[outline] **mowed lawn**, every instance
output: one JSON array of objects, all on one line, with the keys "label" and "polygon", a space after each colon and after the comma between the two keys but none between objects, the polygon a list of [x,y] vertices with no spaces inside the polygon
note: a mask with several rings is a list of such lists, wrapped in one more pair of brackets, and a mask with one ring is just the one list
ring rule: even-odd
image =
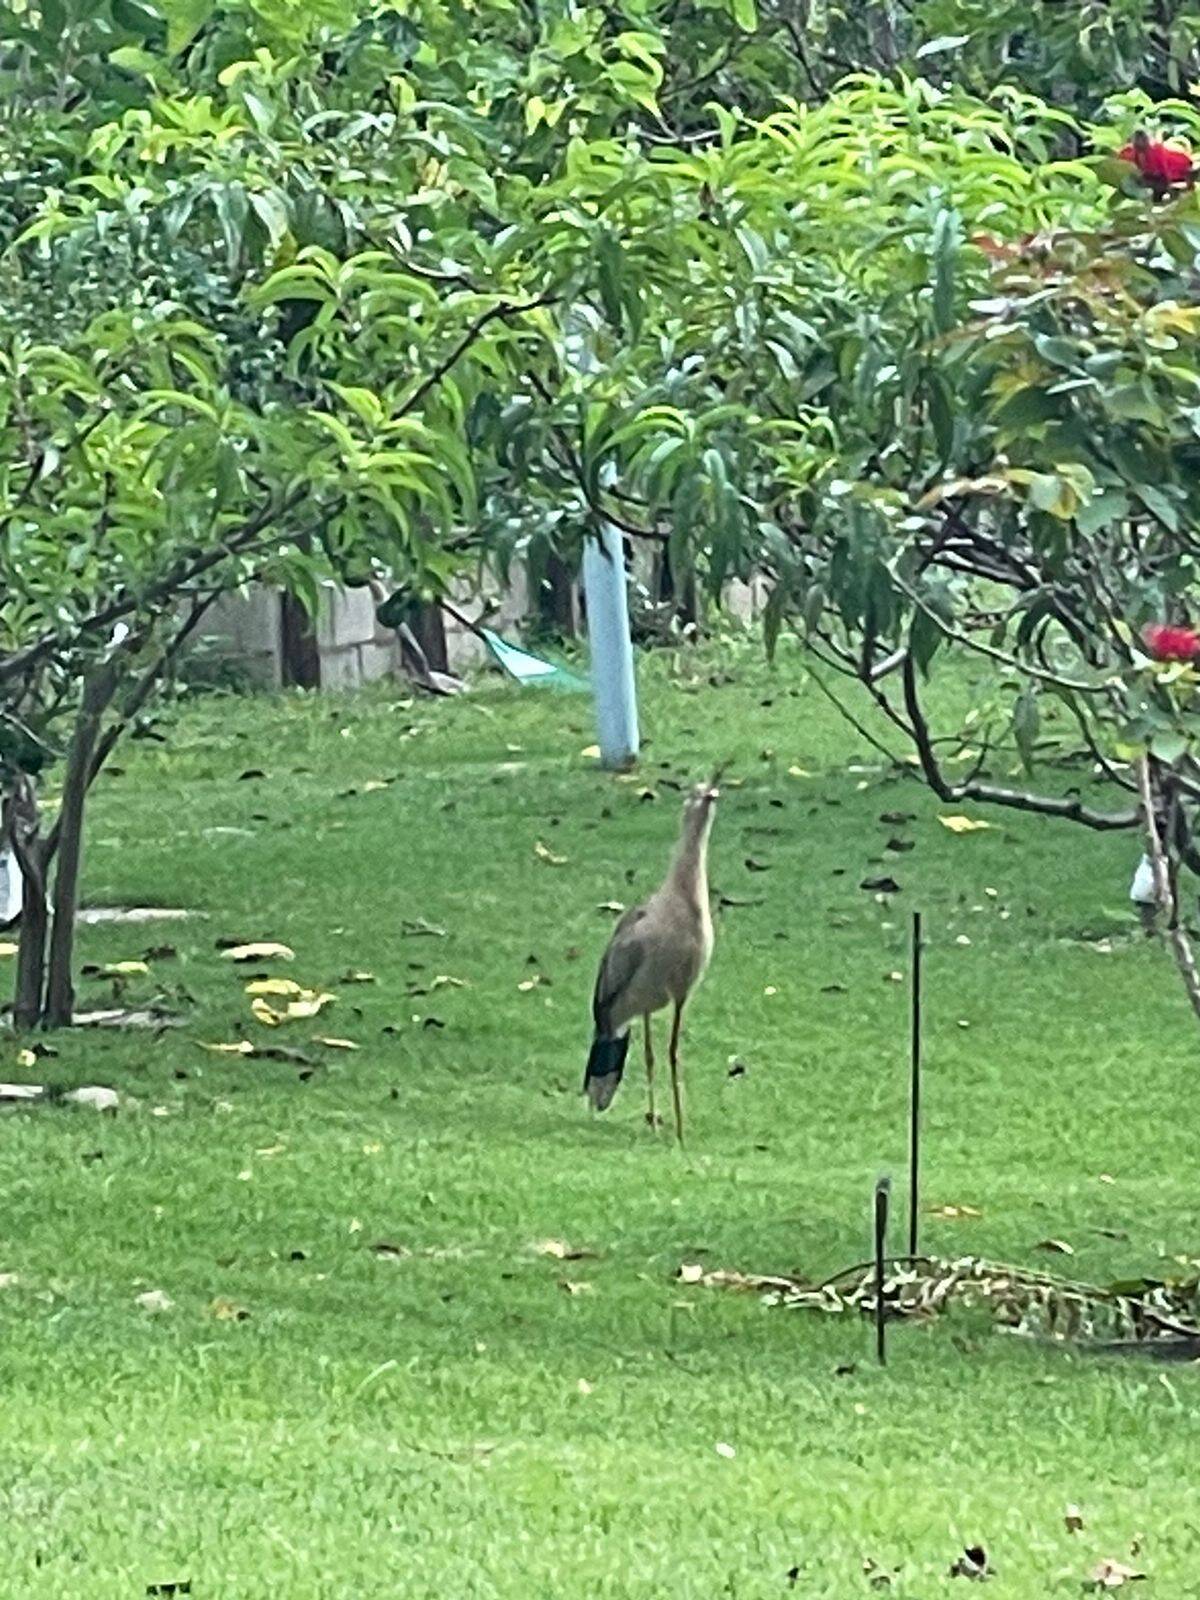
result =
[{"label": "mowed lawn", "polygon": [[[0,1291],[3,1595],[117,1600],[185,1580],[202,1600],[341,1600],[374,1595],[460,1599],[842,1596],[956,1594],[948,1569],[965,1543],[987,1546],[998,1596],[1075,1595],[1100,1557],[1135,1558],[1151,1595],[1196,1593],[1200,1516],[1193,1369],[1074,1356],[991,1332],[977,1320],[895,1330],[889,1369],[872,1365],[868,1327],[675,1282],[680,1262],[823,1275],[864,1256],[871,1182],[890,1169],[904,1198],[907,932],[912,907],[928,923],[927,1203],[975,1207],[977,1220],[924,1220],[928,1248],[1061,1268],[1102,1283],[1200,1253],[1200,1040],[1164,950],[1132,937],[1126,891],[1137,842],[993,811],[990,830],[955,836],[914,778],[892,774],[814,689],[794,648],[769,672],[749,643],[717,657],[642,662],[646,758],[635,782],[595,770],[588,699],[507,690],[491,677],[452,705],[401,697],[198,701],[173,720],[170,744],[132,743],[97,791],[84,879],[88,904],[177,905],[203,914],[187,924],[85,929],[83,961],[131,960],[167,944],[122,999],[170,998],[187,1020],[174,1033],[62,1036],[57,1057],[23,1069],[12,1037],[0,1034],[4,1078],[111,1085],[135,1102],[114,1117],[51,1106],[0,1120],[4,1287]],[[723,896],[713,968],[687,1019],[684,1050],[691,1137],[685,1154],[646,1128],[640,1053],[610,1113],[593,1120],[580,1099],[592,977],[614,913],[655,886],[672,847],[683,784],[734,757],[713,836],[713,890]],[[262,972],[336,994],[323,1016],[270,1030],[251,1018],[244,982]],[[236,968],[215,947],[226,939],[286,941],[297,959]],[[199,1046],[243,1039],[307,1051],[317,1066],[216,1055]],[[890,873],[901,891],[882,902],[860,883]],[[1049,1236],[1074,1246],[1072,1262],[1036,1249]],[[155,1289],[174,1304],[154,1315],[137,1298]],[[353,1040],[356,1053],[312,1044],[314,1034]],[[113,986],[90,978],[83,995],[102,1004]]]}]

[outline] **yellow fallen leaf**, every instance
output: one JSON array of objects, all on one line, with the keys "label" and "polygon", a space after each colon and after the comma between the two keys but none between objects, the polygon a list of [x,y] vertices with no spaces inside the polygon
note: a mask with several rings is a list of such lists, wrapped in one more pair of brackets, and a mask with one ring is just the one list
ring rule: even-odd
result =
[{"label": "yellow fallen leaf", "polygon": [[599,759],[601,755],[600,747],[595,743],[584,748],[580,753],[582,758],[587,759]]},{"label": "yellow fallen leaf", "polygon": [[336,997],[328,993],[320,993],[305,995],[288,1003],[284,1016],[289,1020],[310,1018],[316,1016],[328,1005],[334,1002]]},{"label": "yellow fallen leaf", "polygon": [[534,1243],[531,1247],[536,1253],[562,1261],[573,1261],[598,1258],[598,1252],[591,1248],[573,1246],[562,1240],[556,1239],[545,1239]]},{"label": "yellow fallen leaf", "polygon": [[550,865],[557,866],[566,864],[567,856],[557,854],[550,850],[541,840],[535,842],[534,852],[537,858]]},{"label": "yellow fallen leaf", "polygon": [[253,1054],[255,1047],[250,1041],[242,1040],[237,1042],[227,1043],[209,1043],[201,1041],[201,1047],[211,1052],[225,1054],[247,1055]]},{"label": "yellow fallen leaf", "polygon": [[969,818],[963,815],[939,815],[938,819],[941,824],[950,831],[956,834],[964,834],[991,829],[992,824],[984,820]]},{"label": "yellow fallen leaf", "polygon": [[224,1321],[244,1321],[251,1315],[247,1309],[227,1297],[219,1296],[211,1302],[208,1309],[210,1314],[214,1319]]},{"label": "yellow fallen leaf", "polygon": [[578,1393],[584,1396],[592,1394],[594,1387],[587,1379],[579,1378],[576,1385]]},{"label": "yellow fallen leaf", "polygon": [[256,1150],[256,1154],[263,1157],[272,1157],[284,1152],[286,1148],[283,1143],[278,1143],[268,1147],[263,1147]]},{"label": "yellow fallen leaf", "polygon": [[17,1062],[20,1067],[28,1069],[36,1066],[38,1059],[34,1051],[23,1047],[18,1053],[17,1058]]},{"label": "yellow fallen leaf", "polygon": [[256,1020],[266,1026],[273,1027],[278,1026],[283,1019],[282,1014],[274,1010],[265,999],[260,997],[252,1000],[251,1011]]},{"label": "yellow fallen leaf", "polygon": [[301,986],[292,980],[277,978],[268,978],[250,982],[245,987],[245,991],[248,995],[255,996],[276,995],[274,996],[299,995],[303,993]]},{"label": "yellow fallen leaf", "polygon": [[18,944],[8,941],[0,941],[0,958],[9,958],[17,954],[19,949]]},{"label": "yellow fallen leaf", "polygon": [[127,960],[107,964],[100,969],[102,976],[108,977],[142,975],[149,974],[150,968],[146,961],[136,960]]},{"label": "yellow fallen leaf", "polygon": [[716,1443],[714,1447],[717,1454],[725,1459],[733,1459],[737,1456],[735,1447],[726,1442],[722,1441]]},{"label": "yellow fallen leaf", "polygon": [[315,1036],[313,1042],[328,1048],[350,1051],[357,1051],[362,1047],[349,1039],[334,1037]]},{"label": "yellow fallen leaf", "polygon": [[798,765],[791,765],[788,769],[788,775],[797,778],[807,778],[812,776],[812,773]]},{"label": "yellow fallen leaf", "polygon": [[370,984],[376,981],[373,973],[361,971],[350,971],[343,975],[340,981],[346,983]]},{"label": "yellow fallen leaf", "polygon": [[569,1295],[574,1296],[589,1294],[594,1292],[594,1287],[590,1282],[562,1280],[558,1286]]},{"label": "yellow fallen leaf", "polygon": [[466,980],[447,974],[437,974],[430,984],[430,989],[434,990],[445,987],[464,988],[469,986]]},{"label": "yellow fallen leaf", "polygon": [[389,780],[367,780],[362,786],[362,793],[369,793],[385,789],[389,786]]},{"label": "yellow fallen leaf", "polygon": [[383,1147],[381,1143],[377,1142],[367,1142],[361,1147],[364,1155],[372,1156],[381,1153]]},{"label": "yellow fallen leaf", "polygon": [[929,1214],[942,1220],[959,1220],[979,1218],[982,1214],[980,1210],[968,1205],[961,1205],[948,1204],[929,1208]]},{"label": "yellow fallen leaf", "polygon": [[676,1274],[678,1281],[691,1284],[703,1282],[704,1274],[704,1267],[697,1263],[682,1263]]},{"label": "yellow fallen leaf", "polygon": [[274,942],[255,942],[231,947],[221,951],[221,958],[239,963],[270,959],[291,960],[295,958],[293,949],[283,944]]},{"label": "yellow fallen leaf", "polygon": [[1105,1559],[1098,1563],[1089,1573],[1089,1584],[1096,1590],[1115,1589],[1145,1578],[1144,1573],[1130,1567],[1122,1562],[1111,1559]]}]

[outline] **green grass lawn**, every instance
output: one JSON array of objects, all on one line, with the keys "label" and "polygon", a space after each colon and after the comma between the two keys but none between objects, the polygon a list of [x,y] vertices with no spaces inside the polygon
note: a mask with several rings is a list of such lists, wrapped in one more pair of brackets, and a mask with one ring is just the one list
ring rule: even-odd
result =
[{"label": "green grass lawn", "polygon": [[[594,1597],[863,1596],[877,1562],[897,1597],[958,1592],[947,1571],[965,1542],[988,1547],[998,1596],[1077,1595],[1091,1566],[1139,1541],[1150,1594],[1196,1594],[1199,1505],[1192,1369],[1076,1357],[962,1322],[895,1330],[889,1369],[873,1367],[868,1328],[672,1281],[680,1262],[824,1274],[865,1254],[870,1184],[881,1169],[904,1174],[907,988],[888,976],[905,966],[909,909],[924,909],[928,935],[927,1203],[977,1207],[978,1220],[925,1222],[929,1249],[1056,1266],[1036,1245],[1050,1235],[1074,1245],[1073,1273],[1097,1281],[1162,1269],[1164,1256],[1200,1254],[1200,1043],[1165,951],[1127,936],[1135,842],[993,811],[991,830],[955,837],[917,781],[880,772],[873,751],[835,719],[791,653],[770,673],[746,644],[717,671],[660,656],[642,665],[646,760],[633,783],[594,770],[588,702],[483,686],[456,704],[371,698],[200,701],[180,717],[170,746],[132,744],[97,792],[84,882],[88,903],[187,905],[204,916],[186,924],[84,930],[81,959],[105,963],[173,944],[126,998],[187,995],[185,1027],[172,1033],[65,1036],[57,1058],[21,1069],[14,1040],[0,1036],[3,1077],[112,1085],[137,1103],[114,1117],[47,1107],[3,1119],[0,1350],[4,1596],[140,1597],[150,1584],[188,1579],[202,1600]],[[740,784],[724,791],[713,840],[713,889],[736,902],[719,913],[715,962],[688,1018],[684,1046],[691,1138],[686,1155],[646,1129],[640,1065],[603,1119],[590,1119],[580,1097],[593,969],[613,923],[602,902],[629,902],[655,887],[677,830],[677,788],[732,754]],[[270,1031],[251,1018],[243,983],[259,969],[337,994],[325,1015]],[[207,1053],[198,1043],[247,1039],[311,1050],[318,1068]],[[214,946],[225,938],[285,940],[296,961],[235,968]],[[884,871],[902,884],[888,904],[858,886]],[[565,1262],[536,1250],[547,1238],[595,1253]],[[174,1307],[151,1316],[136,1297],[157,1288]],[[315,1033],[356,1041],[356,1054],[311,1045]],[[1073,1501],[1087,1524],[1071,1535],[1062,1514]],[[84,998],[102,1003],[112,987],[85,979]]]}]

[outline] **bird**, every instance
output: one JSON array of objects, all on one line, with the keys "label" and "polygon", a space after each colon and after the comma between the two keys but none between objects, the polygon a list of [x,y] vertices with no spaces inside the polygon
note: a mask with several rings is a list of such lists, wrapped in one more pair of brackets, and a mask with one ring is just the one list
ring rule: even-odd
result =
[{"label": "bird", "polygon": [[684,1131],[679,1045],[682,1016],[688,997],[703,975],[712,954],[713,936],[707,876],[707,854],[723,766],[705,783],[695,785],[685,801],[679,838],[667,875],[653,895],[621,916],[600,963],[592,1004],[594,1031],[583,1087],[594,1110],[603,1112],[610,1104],[622,1079],[630,1042],[630,1029],[640,1016],[643,1022],[650,1127],[656,1128],[652,1015],[670,1005],[673,1009],[669,1054],[676,1138],[682,1147]]},{"label": "bird", "polygon": [[1135,131],[1131,142],[1118,152],[1118,159],[1133,164],[1158,201],[1162,201],[1177,183],[1191,189],[1196,179],[1190,153],[1152,139],[1143,128]]}]

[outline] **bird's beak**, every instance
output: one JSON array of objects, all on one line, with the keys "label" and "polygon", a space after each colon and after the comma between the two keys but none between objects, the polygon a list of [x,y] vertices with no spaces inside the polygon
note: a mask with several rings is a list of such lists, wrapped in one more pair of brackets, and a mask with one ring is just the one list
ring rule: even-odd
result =
[{"label": "bird's beak", "polygon": [[714,801],[719,798],[720,792],[719,786],[720,780],[732,764],[732,757],[720,763],[714,770],[705,791],[705,798]]}]

